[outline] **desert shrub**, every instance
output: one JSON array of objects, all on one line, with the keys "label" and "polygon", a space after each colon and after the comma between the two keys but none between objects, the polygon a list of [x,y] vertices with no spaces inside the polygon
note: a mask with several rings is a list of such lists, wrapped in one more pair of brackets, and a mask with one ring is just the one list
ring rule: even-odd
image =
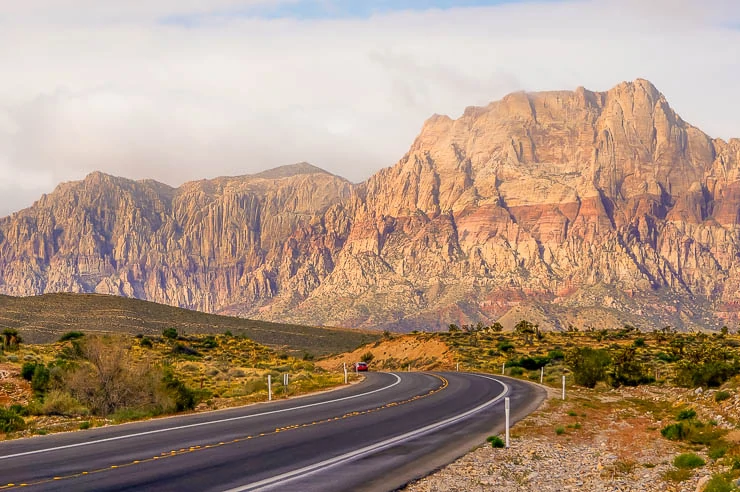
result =
[{"label": "desert shrub", "polygon": [[550,358],[546,356],[527,356],[517,359],[512,359],[506,364],[513,367],[521,367],[527,370],[535,370],[539,369],[544,366],[550,362]]},{"label": "desert shrub", "polygon": [[513,376],[517,377],[522,375],[524,373],[524,369],[520,367],[512,367],[510,371],[510,375]]},{"label": "desert shrub", "polygon": [[153,347],[153,343],[151,339],[147,337],[143,337],[140,341],[140,346],[146,348],[151,348]]},{"label": "desert shrub", "polygon": [[497,349],[502,352],[509,352],[514,350],[515,349],[515,345],[511,342],[507,340],[506,340],[499,342],[497,345]]},{"label": "desert shrub", "polygon": [[21,369],[21,374],[22,378],[30,382],[32,380],[37,363],[32,361],[33,362],[28,362],[24,363]]},{"label": "desert shrub", "polygon": [[21,416],[27,416],[29,415],[28,408],[20,404],[12,404],[8,409],[12,412],[13,412]]},{"label": "desert shrub", "polygon": [[175,410],[177,411],[192,410],[199,402],[198,395],[175,376],[172,372],[169,371],[165,373],[163,380],[164,385],[174,398]]},{"label": "desert shrub", "polygon": [[81,430],[85,430],[90,428],[91,427],[91,423],[88,421],[84,421],[79,424],[79,429]]},{"label": "desert shrub", "polygon": [[555,432],[557,435],[561,435],[565,432],[565,428],[561,426],[559,426],[555,428]]},{"label": "desert shrub", "polygon": [[33,376],[31,380],[31,386],[33,390],[36,394],[42,394],[46,392],[48,388],[50,379],[50,372],[48,368],[43,364],[37,364],[34,370]]},{"label": "desert shrub", "polygon": [[657,359],[667,363],[672,363],[676,362],[680,360],[680,356],[676,354],[668,354],[664,352],[659,352],[656,356]]},{"label": "desert shrub", "polygon": [[709,481],[704,488],[704,492],[729,492],[738,491],[737,487],[733,484],[732,480],[727,477],[723,475],[718,475],[713,476]]},{"label": "desert shrub", "polygon": [[718,387],[738,373],[740,368],[735,361],[713,360],[703,362],[694,362],[686,360],[679,364],[676,373],[675,381],[678,385],[686,387]]},{"label": "desert shrub", "polygon": [[497,436],[490,436],[487,438],[487,442],[491,443],[492,448],[504,448],[505,446],[505,442],[501,437]]},{"label": "desert shrub", "polygon": [[719,391],[715,394],[714,398],[716,402],[720,402],[728,399],[731,397],[731,393],[728,391]]},{"label": "desert shrub", "polygon": [[616,352],[613,357],[612,369],[610,373],[610,382],[613,387],[626,386],[636,386],[649,383],[654,382],[654,378],[646,373],[643,364],[638,360],[636,347],[626,347]]},{"label": "desert shrub", "polygon": [[0,432],[7,433],[23,430],[25,427],[25,421],[21,416],[14,412],[9,409],[0,408]]},{"label": "desert shrub", "polygon": [[682,440],[686,438],[688,434],[688,429],[681,422],[677,423],[671,424],[665,427],[661,431],[661,435],[667,439],[674,441],[678,441]]},{"label": "desert shrub", "polygon": [[162,334],[165,338],[173,340],[178,338],[178,333],[176,328],[167,328],[163,330]]},{"label": "desert shrub", "polygon": [[684,453],[679,455],[674,458],[673,463],[676,468],[683,469],[692,469],[701,467],[705,465],[705,461],[700,457],[693,453]]},{"label": "desert shrub", "polygon": [[709,458],[716,460],[724,457],[728,450],[729,445],[725,442],[720,440],[720,441],[714,443],[710,448],[708,452]]},{"label": "desert shrub", "polygon": [[191,347],[182,343],[176,343],[173,347],[171,352],[175,355],[181,355],[192,356],[196,357],[202,355],[198,351]]},{"label": "desert shrub", "polygon": [[697,414],[695,410],[691,408],[680,410],[676,417],[678,421],[686,420],[690,420],[695,418]]},{"label": "desert shrub", "polygon": [[368,363],[369,363],[374,359],[374,355],[370,352],[368,351],[361,356],[361,361]]},{"label": "desert shrub", "polygon": [[70,331],[65,333],[59,338],[59,342],[62,342],[74,340],[82,338],[85,334],[79,331]]},{"label": "desert shrub", "polygon": [[45,396],[40,410],[43,415],[57,415],[70,417],[86,415],[90,412],[83,406],[72,396],[68,393],[57,390],[52,390]]},{"label": "desert shrub", "polygon": [[208,349],[212,349],[218,347],[218,343],[215,338],[215,337],[211,336],[207,336],[201,343],[201,347]]},{"label": "desert shrub", "polygon": [[644,338],[640,338],[642,337],[635,339],[633,343],[635,347],[643,347],[645,346],[645,342]]},{"label": "desert shrub", "polygon": [[249,394],[261,391],[267,391],[267,385],[266,378],[251,378],[244,383],[245,392]]},{"label": "desert shrub", "polygon": [[607,376],[607,370],[611,362],[608,352],[602,349],[594,349],[587,347],[572,349],[566,356],[566,363],[573,373],[576,384],[590,388],[592,388],[600,381],[604,381]]},{"label": "desert shrub", "polygon": [[554,349],[548,352],[548,358],[552,360],[564,360],[565,356],[564,352],[562,350],[558,349]]}]

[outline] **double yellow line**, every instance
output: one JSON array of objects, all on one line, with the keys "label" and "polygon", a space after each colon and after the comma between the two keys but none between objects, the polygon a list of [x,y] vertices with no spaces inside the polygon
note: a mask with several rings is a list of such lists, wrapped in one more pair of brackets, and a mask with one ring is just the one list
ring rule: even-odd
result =
[{"label": "double yellow line", "polygon": [[10,483],[0,486],[0,490],[46,484],[57,481],[83,477],[87,475],[96,474],[114,470],[128,468],[133,466],[206,450],[255,439],[312,426],[320,425],[369,414],[406,404],[429,397],[446,389],[449,384],[447,378],[434,374],[428,374],[442,381],[440,386],[425,393],[407,399],[387,403],[380,406],[360,411],[351,412],[338,416],[315,421],[281,427],[277,428],[273,431],[240,437],[229,441],[222,441],[201,446],[194,446],[163,452],[159,455],[126,463],[108,466],[94,470],[77,472],[72,474],[43,479],[34,482]]}]

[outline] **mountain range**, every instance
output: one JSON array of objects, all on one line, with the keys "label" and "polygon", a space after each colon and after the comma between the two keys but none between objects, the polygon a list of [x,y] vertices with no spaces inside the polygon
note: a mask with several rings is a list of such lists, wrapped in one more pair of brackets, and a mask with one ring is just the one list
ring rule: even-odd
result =
[{"label": "mountain range", "polygon": [[638,78],[601,93],[585,90],[511,94],[484,107],[468,107],[459,119],[431,116],[403,159],[357,185],[304,162],[251,175],[196,181],[174,188],[152,180],[135,181],[94,172],[81,181],[61,184],[30,207],[0,219],[0,294],[26,296],[52,292],[88,292],[133,297],[202,311],[276,321],[405,331],[498,320],[508,328],[523,317],[550,329],[612,328],[627,323],[643,328],[713,329],[737,324],[740,314],[740,139],[715,140],[680,118],[652,83]]}]

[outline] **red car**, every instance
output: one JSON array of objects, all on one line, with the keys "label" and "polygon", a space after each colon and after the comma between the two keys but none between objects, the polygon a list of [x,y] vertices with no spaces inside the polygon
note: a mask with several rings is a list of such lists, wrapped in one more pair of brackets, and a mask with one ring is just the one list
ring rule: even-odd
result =
[{"label": "red car", "polygon": [[355,367],[356,371],[368,371],[368,364],[364,362],[357,362],[356,364],[355,362]]}]

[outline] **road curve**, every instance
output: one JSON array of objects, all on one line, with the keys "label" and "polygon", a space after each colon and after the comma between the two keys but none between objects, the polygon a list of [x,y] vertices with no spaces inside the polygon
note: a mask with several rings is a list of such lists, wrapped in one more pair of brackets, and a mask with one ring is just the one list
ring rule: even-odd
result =
[{"label": "road curve", "polygon": [[370,373],[364,382],[335,392],[245,407],[0,443],[0,489],[97,491],[130,490],[204,490],[240,492],[261,490],[300,491],[392,490],[460,456],[503,425],[503,397],[510,396],[513,422],[535,409],[544,397],[544,390],[518,380],[479,374],[406,372],[400,373]]}]

